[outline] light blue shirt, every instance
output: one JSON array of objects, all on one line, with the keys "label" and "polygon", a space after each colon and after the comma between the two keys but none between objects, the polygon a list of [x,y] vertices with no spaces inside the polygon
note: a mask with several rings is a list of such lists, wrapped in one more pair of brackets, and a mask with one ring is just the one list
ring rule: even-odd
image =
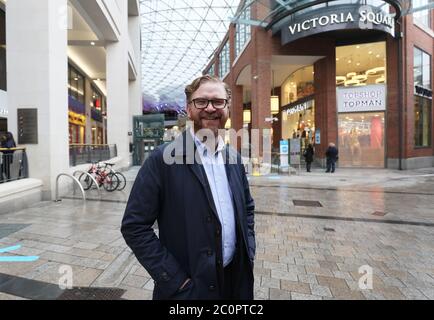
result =
[{"label": "light blue shirt", "polygon": [[193,135],[209,183],[215,205],[222,228],[223,265],[226,266],[231,262],[235,252],[236,244],[236,229],[234,209],[232,199],[232,195],[226,173],[222,152],[225,146],[223,139],[219,136],[217,149],[214,153],[194,135]]}]

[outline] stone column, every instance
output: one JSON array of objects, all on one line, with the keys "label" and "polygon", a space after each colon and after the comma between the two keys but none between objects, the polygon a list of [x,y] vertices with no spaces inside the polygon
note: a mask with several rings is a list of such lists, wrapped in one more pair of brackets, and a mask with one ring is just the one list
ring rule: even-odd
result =
[{"label": "stone column", "polygon": [[10,113],[9,120],[10,129],[14,134],[18,144],[17,127],[17,108],[32,108],[37,109],[38,126],[38,144],[26,145],[28,156],[30,177],[43,180],[43,199],[48,200],[54,198],[55,186],[55,180],[58,174],[69,171],[68,129],[67,44],[67,0],[8,0],[6,6],[7,15],[6,19],[8,75],[8,96]]},{"label": "stone column", "polygon": [[107,116],[108,144],[116,144],[118,153],[118,157],[122,158],[121,166],[129,166],[129,142],[128,131],[130,127],[129,98],[129,84],[128,61],[128,1],[117,1],[121,13],[119,21],[120,36],[118,42],[110,43],[106,45],[107,59]]}]

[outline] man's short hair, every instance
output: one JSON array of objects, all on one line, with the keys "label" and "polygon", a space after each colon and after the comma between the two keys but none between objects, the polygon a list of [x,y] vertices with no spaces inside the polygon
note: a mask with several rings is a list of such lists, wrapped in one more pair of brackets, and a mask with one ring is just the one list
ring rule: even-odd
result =
[{"label": "man's short hair", "polygon": [[232,96],[232,92],[228,85],[224,82],[218,78],[208,75],[204,75],[196,79],[189,85],[185,88],[185,92],[187,101],[187,103],[191,102],[191,98],[196,91],[198,90],[201,85],[208,82],[212,82],[219,83],[223,85],[225,89],[227,94],[227,98],[230,104]]}]

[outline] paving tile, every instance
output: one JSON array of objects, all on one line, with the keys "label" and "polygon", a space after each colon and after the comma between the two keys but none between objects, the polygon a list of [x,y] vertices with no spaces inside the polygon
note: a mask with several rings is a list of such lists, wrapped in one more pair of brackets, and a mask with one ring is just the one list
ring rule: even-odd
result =
[{"label": "paving tile", "polygon": [[270,288],[280,289],[280,279],[265,277],[261,277],[261,286],[265,287]]},{"label": "paving tile", "polygon": [[273,300],[291,300],[291,294],[289,291],[276,289],[274,288],[270,288],[270,299]]},{"label": "paving tile", "polygon": [[310,295],[311,293],[310,287],[308,283],[306,283],[295,281],[281,280],[281,289],[284,290],[292,292],[296,292],[298,293]]},{"label": "paving tile", "polygon": [[292,300],[322,300],[322,297],[318,296],[302,294],[296,292],[292,292],[291,295]]},{"label": "paving tile", "polygon": [[311,284],[310,286],[311,292],[313,295],[325,297],[333,297],[331,292],[329,288],[328,287],[314,284]]}]

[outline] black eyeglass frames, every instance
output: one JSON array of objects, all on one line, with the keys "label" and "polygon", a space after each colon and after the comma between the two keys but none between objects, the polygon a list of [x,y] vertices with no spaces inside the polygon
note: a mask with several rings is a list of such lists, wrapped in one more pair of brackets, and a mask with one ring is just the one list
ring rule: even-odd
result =
[{"label": "black eyeglass frames", "polygon": [[223,109],[227,106],[228,102],[228,100],[226,99],[212,99],[198,98],[193,100],[189,103],[193,103],[196,108],[199,109],[204,109],[208,107],[210,103],[211,103],[214,108],[217,109]]}]

